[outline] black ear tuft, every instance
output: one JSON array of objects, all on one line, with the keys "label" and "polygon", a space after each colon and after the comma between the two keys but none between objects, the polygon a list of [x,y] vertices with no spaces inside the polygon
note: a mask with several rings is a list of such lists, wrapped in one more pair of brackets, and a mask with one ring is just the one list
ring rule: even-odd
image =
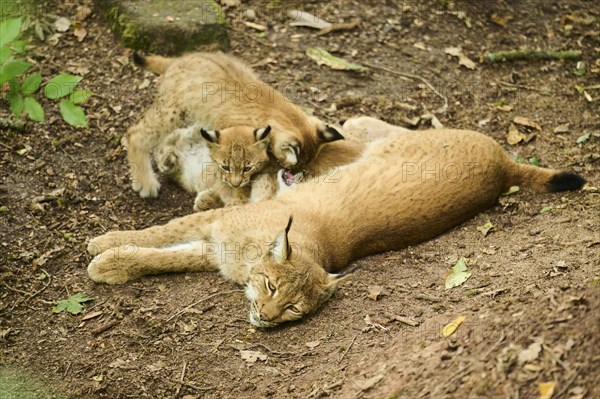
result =
[{"label": "black ear tuft", "polygon": [[219,142],[220,133],[218,130],[214,130],[208,131],[202,128],[201,128],[200,132],[203,138],[207,141],[214,144],[218,144]]},{"label": "black ear tuft", "polygon": [[270,125],[265,128],[260,128],[255,130],[254,133],[255,139],[257,142],[260,141],[265,140],[269,135],[271,131],[271,127]]},{"label": "black ear tuft", "polygon": [[133,53],[132,57],[135,64],[140,67],[146,67],[147,65],[147,59],[142,55],[137,52],[133,52]]},{"label": "black ear tuft", "polygon": [[327,125],[325,130],[319,130],[318,133],[318,137],[321,142],[327,143],[339,140],[343,140],[344,136],[337,130],[331,126]]},{"label": "black ear tuft", "polygon": [[286,225],[285,231],[286,235],[288,234],[290,229],[293,222],[293,215],[290,215],[287,226]]},{"label": "black ear tuft", "polygon": [[574,173],[566,172],[560,172],[552,177],[548,183],[548,190],[551,192],[556,192],[576,190],[580,189],[586,182],[586,179],[579,175]]}]

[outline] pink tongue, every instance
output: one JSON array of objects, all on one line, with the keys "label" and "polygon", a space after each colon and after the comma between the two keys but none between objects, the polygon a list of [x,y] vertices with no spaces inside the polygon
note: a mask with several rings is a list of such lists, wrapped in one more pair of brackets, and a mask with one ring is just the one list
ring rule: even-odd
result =
[{"label": "pink tongue", "polygon": [[288,186],[292,184],[294,184],[293,183],[295,179],[295,175],[288,170],[284,170],[283,175],[285,182]]}]

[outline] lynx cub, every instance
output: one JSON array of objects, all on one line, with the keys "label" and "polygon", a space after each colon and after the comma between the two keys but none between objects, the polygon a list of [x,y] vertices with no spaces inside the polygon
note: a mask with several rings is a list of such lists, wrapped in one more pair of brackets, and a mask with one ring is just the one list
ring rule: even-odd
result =
[{"label": "lynx cub", "polygon": [[177,58],[166,58],[158,56],[144,57],[134,53],[135,63],[151,71],[161,74],[162,78],[154,103],[146,110],[137,124],[129,128],[124,139],[128,152],[128,158],[131,169],[132,187],[142,197],[156,197],[161,186],[152,169],[151,155],[163,142],[166,136],[180,127],[200,123],[206,129],[237,132],[271,125],[272,130],[269,148],[271,153],[281,166],[294,172],[310,164],[322,146],[344,138],[339,132],[315,118],[309,116],[272,87],[258,79],[254,73],[238,59],[224,54],[194,53]]},{"label": "lynx cub", "polygon": [[253,130],[249,128],[241,129],[236,132],[205,130],[197,124],[188,128],[175,130],[167,137],[164,144],[155,151],[154,156],[159,171],[170,175],[184,188],[188,191],[197,193],[194,206],[194,211],[200,211],[258,201],[270,198],[275,195],[276,187],[275,177],[268,174],[270,162],[267,151],[270,140],[271,127]]}]

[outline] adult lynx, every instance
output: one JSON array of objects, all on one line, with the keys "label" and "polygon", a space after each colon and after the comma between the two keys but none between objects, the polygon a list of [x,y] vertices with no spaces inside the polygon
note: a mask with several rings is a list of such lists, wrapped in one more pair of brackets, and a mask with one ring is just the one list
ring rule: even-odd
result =
[{"label": "adult lynx", "polygon": [[[286,321],[299,319],[317,309],[333,292],[342,271],[353,260],[384,251],[395,250],[430,239],[465,221],[474,215],[494,205],[499,195],[515,184],[542,192],[552,192],[578,189],[586,182],[580,175],[515,163],[493,139],[473,131],[443,129],[417,132],[391,132],[388,137],[370,144],[361,159],[339,170],[337,183],[327,185],[311,182],[298,185],[272,200],[224,210],[214,210],[178,218],[165,225],[138,231],[114,231],[91,240],[87,249],[95,257],[88,267],[89,276],[95,281],[118,284],[149,274],[214,270],[245,288],[250,304],[250,321],[255,326],[270,327]],[[296,222],[290,226],[290,214]]]}]

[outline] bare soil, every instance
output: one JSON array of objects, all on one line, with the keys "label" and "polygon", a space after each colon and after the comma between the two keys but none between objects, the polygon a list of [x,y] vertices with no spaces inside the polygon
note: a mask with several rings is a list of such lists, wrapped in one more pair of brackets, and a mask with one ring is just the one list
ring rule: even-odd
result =
[{"label": "bare soil", "polygon": [[[553,398],[600,398],[600,194],[595,189],[574,193],[537,195],[524,190],[502,199],[500,204],[461,226],[421,245],[360,260],[358,269],[323,310],[302,322],[264,331],[250,328],[244,295],[216,274],[167,275],[147,278],[121,286],[96,285],[87,276],[86,240],[109,230],[148,227],[191,212],[193,197],[167,181],[158,200],[141,200],[130,188],[121,137],[152,99],[157,77],[139,70],[129,62],[129,52],[110,34],[106,20],[97,12],[83,23],[88,34],[82,43],[69,31],[56,44],[38,43],[28,53],[47,77],[62,70],[83,75],[83,86],[98,94],[86,106],[90,121],[89,130],[72,128],[63,123],[53,104],[45,104],[50,121],[43,125],[31,124],[28,132],[1,131],[0,204],[9,208],[0,214],[0,369],[8,368],[72,398],[381,398],[540,398],[539,383],[556,382]],[[600,10],[596,2],[583,0],[541,1],[450,2],[450,10],[434,0],[396,2],[340,0],[323,4],[311,0],[294,5],[338,23],[361,17],[359,28],[317,36],[312,29],[289,27],[284,8],[273,7],[277,2],[250,1],[226,10],[231,21],[232,52],[253,65],[259,74],[298,103],[333,123],[362,113],[407,126],[406,120],[438,109],[444,102],[418,80],[406,79],[376,68],[363,75],[316,66],[305,54],[306,47],[319,46],[349,60],[423,76],[449,99],[448,111],[436,115],[446,127],[476,129],[498,140],[515,157],[539,159],[540,165],[578,171],[596,188],[600,183],[599,90],[589,88],[590,102],[574,86],[592,87],[600,84]],[[573,61],[533,61],[486,65],[478,62],[483,52],[522,47],[582,50],[583,77]],[[516,115],[532,119],[543,127],[532,141],[509,147],[504,136]],[[79,315],[51,313],[53,304],[80,291],[93,298]],[[466,257],[472,276],[464,285],[445,291],[444,278],[459,257]],[[458,45],[478,66],[470,71],[443,50]],[[248,8],[256,10],[256,23],[269,26],[264,36],[243,24]],[[443,337],[439,330],[460,315],[467,318],[451,337]],[[59,5],[52,13],[72,17],[85,1]],[[240,350],[255,350],[268,357],[251,364],[242,358]],[[495,227],[486,237],[477,228],[489,220]],[[569,122],[568,132],[554,133],[555,127]],[[368,296],[378,285],[383,291],[375,300]],[[396,320],[404,317],[418,322],[415,327]],[[578,137],[590,133],[588,141],[577,143]],[[423,120],[417,128],[428,128],[430,123]]]}]

